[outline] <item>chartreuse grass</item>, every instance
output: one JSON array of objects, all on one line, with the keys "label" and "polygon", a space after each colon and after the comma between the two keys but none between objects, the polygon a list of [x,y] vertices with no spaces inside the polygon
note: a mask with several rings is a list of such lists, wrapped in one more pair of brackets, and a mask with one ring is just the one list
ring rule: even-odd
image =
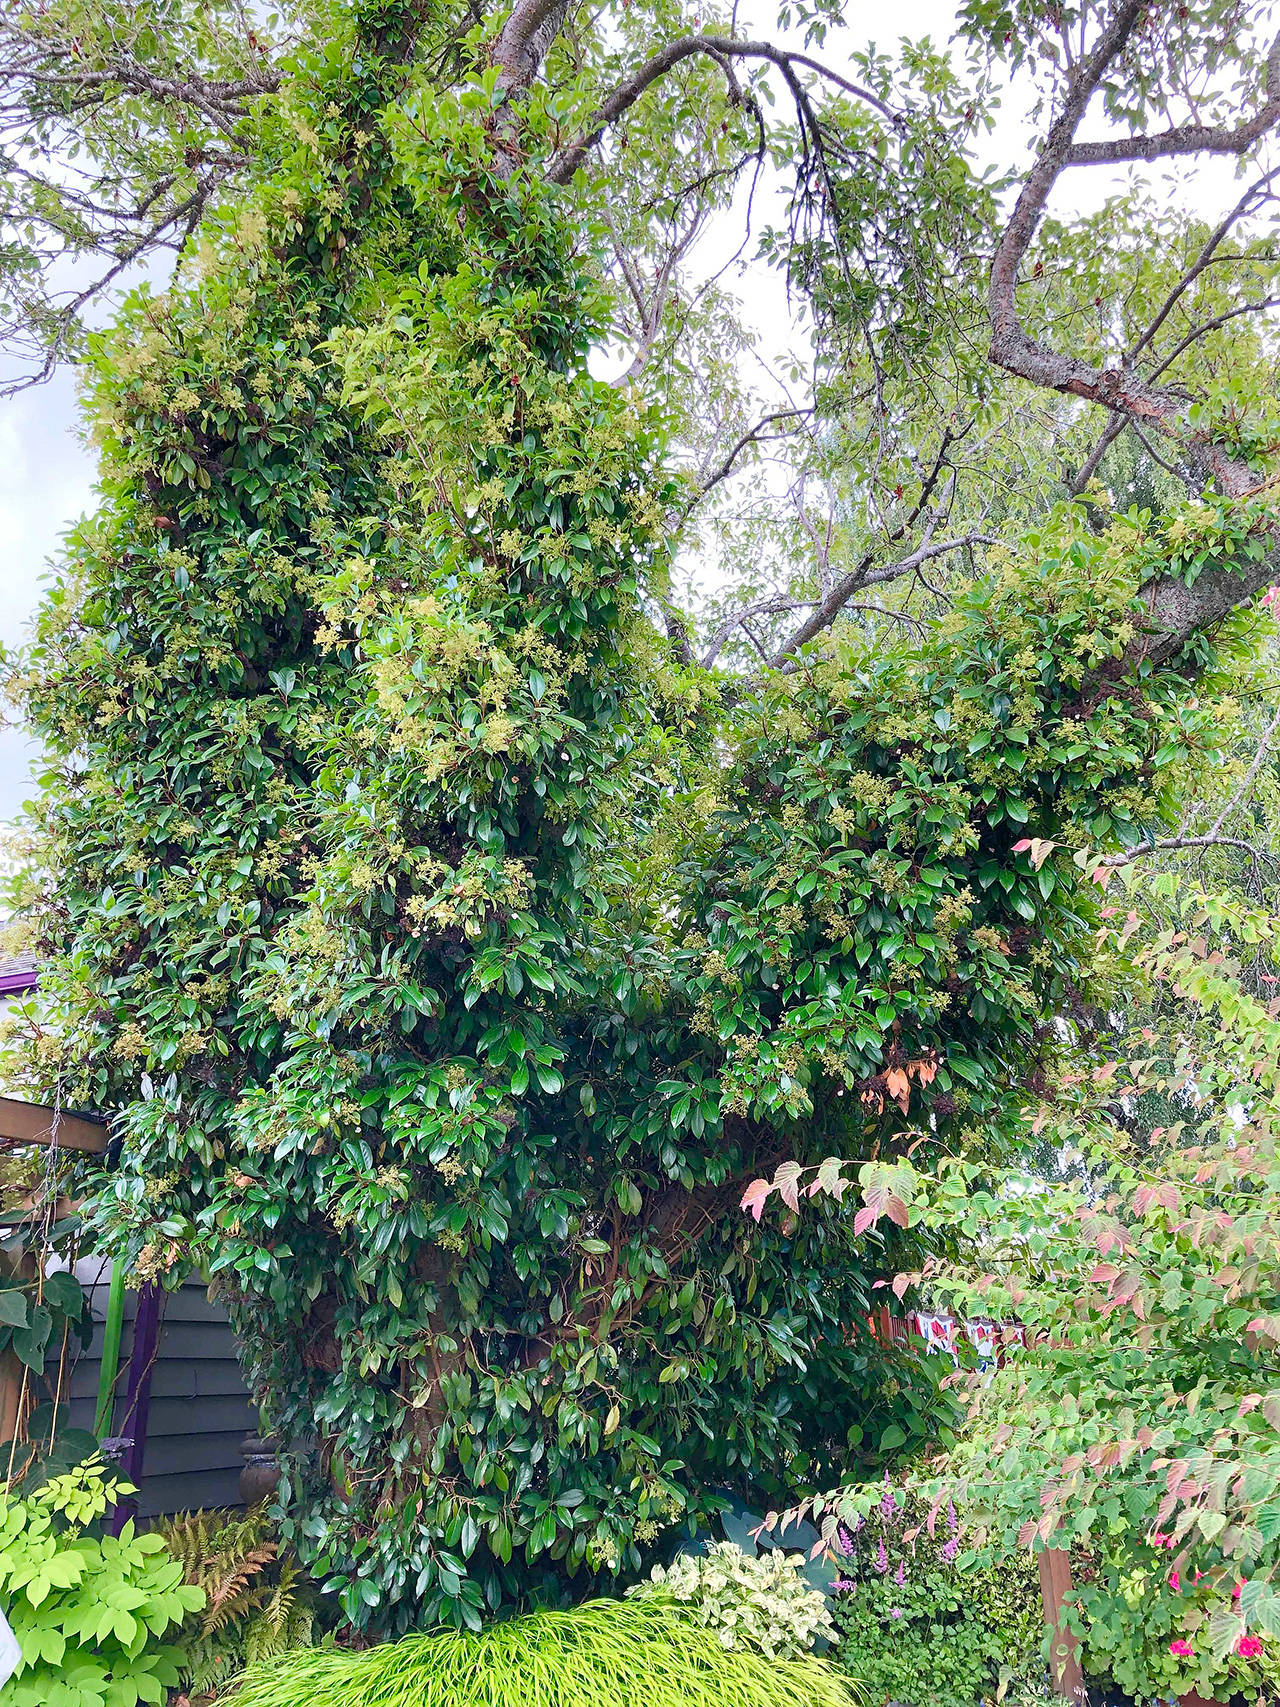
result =
[{"label": "chartreuse grass", "polygon": [[245,1672],[234,1698],[235,1707],[855,1707],[857,1689],[820,1658],[772,1662],[756,1650],[723,1647],[716,1636],[662,1599],[645,1599],[624,1601],[600,1600],[567,1611],[545,1610],[487,1626],[479,1632],[450,1630],[409,1637],[356,1653],[330,1648],[298,1650]]}]

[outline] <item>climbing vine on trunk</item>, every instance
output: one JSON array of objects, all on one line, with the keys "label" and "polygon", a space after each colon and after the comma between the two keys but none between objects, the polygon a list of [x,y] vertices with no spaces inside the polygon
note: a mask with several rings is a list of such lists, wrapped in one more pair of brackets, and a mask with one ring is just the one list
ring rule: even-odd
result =
[{"label": "climbing vine on trunk", "polygon": [[[1094,975],[1092,888],[1068,861],[1050,870],[1014,846],[1031,836],[1132,846],[1169,825],[1187,774],[1212,762],[1221,718],[1210,689],[1249,646],[1250,618],[1200,631],[1265,584],[1275,518],[1261,480],[1157,518],[1137,511],[1108,523],[1063,504],[991,549],[943,617],[889,648],[782,650],[779,669],[747,682],[699,667],[672,601],[670,547],[688,496],[660,410],[593,376],[589,359],[610,334],[603,233],[561,188],[625,103],[559,107],[535,76],[562,17],[526,4],[487,36],[400,0],[334,7],[262,88],[225,95],[258,149],[247,183],[207,212],[170,290],[138,292],[90,349],[88,406],[103,458],[102,506],[74,535],[19,689],[52,757],[35,818],[47,880],[35,906],[54,1030],[33,1040],[33,1075],[54,1070],[117,1122],[120,1162],[98,1182],[96,1223],[141,1279],[174,1279],[201,1260],[230,1305],[265,1426],[286,1442],[285,1534],[355,1626],[383,1632],[452,1621],[631,1574],[666,1528],[705,1522],[730,1491],[781,1502],[856,1452],[947,1426],[924,1375],[871,1348],[862,1329],[874,1271],[921,1256],[901,1230],[871,1256],[836,1202],[754,1229],[736,1211],[748,1182],[836,1154],[892,1155],[907,1124],[987,1156],[1012,1143],[1028,1093],[1053,1066],[1053,1014],[1084,1000]],[[1163,626],[1155,649],[1138,595],[1154,591]],[[823,138],[799,107],[808,174]],[[735,82],[734,120],[757,111]]]}]

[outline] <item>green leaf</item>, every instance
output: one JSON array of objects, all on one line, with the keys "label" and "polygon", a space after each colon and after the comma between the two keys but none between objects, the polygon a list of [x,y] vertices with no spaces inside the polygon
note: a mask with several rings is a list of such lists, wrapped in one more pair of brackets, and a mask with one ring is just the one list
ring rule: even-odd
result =
[{"label": "green leaf", "polygon": [[23,1329],[27,1327],[29,1318],[28,1300],[26,1294],[12,1287],[8,1287],[0,1291],[0,1322],[12,1327]]}]

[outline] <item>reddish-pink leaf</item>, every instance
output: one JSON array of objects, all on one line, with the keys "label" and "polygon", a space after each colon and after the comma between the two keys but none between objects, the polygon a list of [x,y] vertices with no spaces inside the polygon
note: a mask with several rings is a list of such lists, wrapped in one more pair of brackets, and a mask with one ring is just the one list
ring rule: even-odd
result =
[{"label": "reddish-pink leaf", "polygon": [[799,1209],[798,1183],[802,1172],[801,1165],[793,1160],[780,1165],[775,1173],[774,1186],[779,1192],[786,1207],[794,1211]]},{"label": "reddish-pink leaf", "polygon": [[758,1178],[750,1183],[743,1195],[740,1206],[744,1210],[751,1213],[756,1222],[760,1222],[763,1207],[772,1191],[772,1187],[769,1181],[763,1178]]}]

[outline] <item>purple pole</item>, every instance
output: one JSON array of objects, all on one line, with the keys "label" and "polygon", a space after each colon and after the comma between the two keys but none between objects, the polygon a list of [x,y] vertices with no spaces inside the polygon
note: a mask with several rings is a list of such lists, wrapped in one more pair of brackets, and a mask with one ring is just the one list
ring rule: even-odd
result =
[{"label": "purple pole", "polygon": [[[141,1483],[150,1403],[152,1372],[158,1345],[160,1325],[160,1288],[145,1282],[138,1292],[123,1410],[123,1428],[127,1432],[128,1444],[119,1461],[122,1478],[138,1487]],[[136,1512],[136,1502],[130,1497],[115,1507],[111,1519],[111,1533],[118,1536],[125,1524]]]}]

